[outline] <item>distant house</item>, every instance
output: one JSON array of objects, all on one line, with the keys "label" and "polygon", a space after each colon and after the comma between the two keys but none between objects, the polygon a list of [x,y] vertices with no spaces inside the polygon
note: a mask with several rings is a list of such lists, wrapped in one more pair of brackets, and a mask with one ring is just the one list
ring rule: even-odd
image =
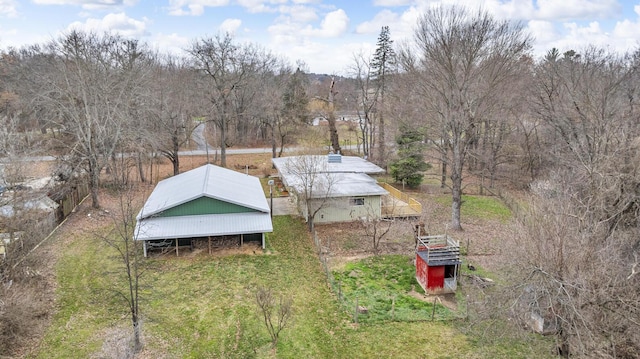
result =
[{"label": "distant house", "polygon": [[[300,212],[303,217],[308,220],[307,206],[303,201],[308,200],[313,201],[311,208],[320,208],[314,219],[314,223],[323,223],[352,221],[362,217],[374,217],[378,218],[382,216],[382,197],[388,194],[387,190],[378,185],[377,181],[368,175],[384,173],[384,169],[359,157],[336,154],[330,154],[326,156],[315,155],[311,156],[296,156],[273,158],[272,162],[278,171],[281,181],[294,198]],[[313,186],[312,190],[305,191],[305,186]],[[304,198],[306,194],[310,194],[309,198]]]},{"label": "distant house", "polygon": [[454,293],[457,288],[457,276],[461,262],[460,257],[460,247],[458,242],[446,235],[434,235],[436,236],[423,235],[418,227],[416,229],[416,279],[426,293],[431,294]]},{"label": "distant house", "polygon": [[258,178],[213,165],[208,164],[164,180],[159,182],[137,216],[137,223],[133,239],[143,241],[145,257],[149,249],[157,247],[174,247],[185,246],[195,247],[200,246],[208,247],[231,244],[238,245],[248,242],[257,242],[264,248],[264,234],[273,231],[269,206]]},{"label": "distant house", "polygon": [[56,211],[58,204],[49,198],[46,193],[40,190],[34,190],[25,186],[19,190],[13,189],[4,193],[0,200],[0,204],[5,204],[0,206],[0,259],[5,258],[8,254],[12,242],[16,242],[21,247],[25,245],[21,239],[25,233],[30,241],[35,243],[39,238],[43,238],[56,226]]}]

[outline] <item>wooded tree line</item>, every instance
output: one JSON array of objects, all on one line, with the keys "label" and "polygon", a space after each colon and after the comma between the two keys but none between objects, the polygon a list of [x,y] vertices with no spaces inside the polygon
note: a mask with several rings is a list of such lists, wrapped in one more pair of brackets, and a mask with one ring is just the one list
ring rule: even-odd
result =
[{"label": "wooded tree line", "polygon": [[640,356],[640,319],[639,280],[636,275],[640,252],[639,225],[639,114],[638,110],[640,49],[625,55],[593,47],[561,53],[553,48],[542,59],[534,60],[529,52],[532,41],[520,26],[496,20],[484,12],[473,13],[454,8],[426,12],[419,21],[414,44],[399,51],[404,83],[396,83],[396,92],[419,108],[413,123],[425,129],[427,140],[439,157],[446,171],[453,198],[452,226],[460,229],[459,209],[464,176],[487,179],[490,188],[498,177],[504,178],[511,171],[511,183],[527,189],[530,196],[517,213],[518,234],[514,240],[504,243],[506,262],[513,265],[506,272],[512,286],[507,292],[505,304],[517,318],[527,321],[532,314],[543,317],[554,330],[559,354],[564,356],[633,358]]},{"label": "wooded tree line", "polygon": [[[302,66],[296,69],[258,46],[239,44],[227,35],[193,41],[183,57],[153,52],[144,43],[115,36],[72,32],[52,42],[4,52],[0,64],[0,82],[3,155],[9,156],[33,147],[27,130],[39,129],[62,151],[70,173],[81,167],[90,176],[94,206],[98,206],[98,174],[106,167],[123,182],[128,172],[117,164],[133,160],[141,169],[150,153],[160,153],[173,162],[176,173],[179,168],[179,152],[196,126],[207,123],[220,150],[220,164],[226,165],[226,148],[260,141],[271,145],[275,157],[298,136],[301,128],[316,114],[335,120],[335,109],[354,111],[358,118],[358,149],[383,167],[398,158],[394,140],[402,131],[403,138],[422,136],[431,165],[440,165],[442,187],[449,186],[452,194],[452,228],[462,229],[460,211],[466,178],[473,177],[491,189],[499,181],[526,190],[530,196],[517,212],[518,235],[508,244],[511,285],[509,305],[516,317],[523,320],[531,313],[547,318],[555,326],[559,352],[565,356],[640,357],[638,280],[640,187],[639,79],[640,49],[624,55],[597,48],[551,50],[540,60],[531,55],[532,40],[519,24],[496,20],[486,12],[471,12],[456,7],[431,9],[419,18],[413,41],[394,47],[389,28],[382,29],[374,56],[355,54],[351,77],[310,84]],[[315,95],[324,104],[314,111],[308,104]],[[122,159],[120,153],[131,153],[135,156]]]},{"label": "wooded tree line", "polygon": [[[452,191],[452,228],[461,229],[460,211],[465,183],[469,177],[489,188],[495,187],[496,181],[525,190],[529,197],[516,209],[518,236],[504,244],[510,288],[499,296],[509,313],[525,323],[534,315],[544,318],[555,334],[558,353],[564,356],[634,358],[640,356],[640,309],[638,269],[640,250],[640,221],[639,133],[640,48],[623,55],[594,47],[564,51],[552,48],[543,58],[535,59],[531,53],[532,40],[519,24],[497,20],[484,11],[472,12],[454,7],[433,9],[420,16],[412,42],[396,47],[396,65],[387,78],[384,101],[375,102],[378,88],[373,82],[371,63],[356,55],[355,82],[362,104],[359,108],[365,119],[385,114],[385,122],[373,121],[378,126],[390,125],[389,135],[405,133],[407,126],[421,133],[428,148],[428,159],[442,168],[441,183]],[[396,155],[390,151],[383,156],[390,162]]]},{"label": "wooded tree line", "polygon": [[[9,50],[2,54],[1,68],[2,118],[5,123],[3,155],[17,155],[25,147],[52,146],[65,162],[60,175],[62,179],[81,170],[88,174],[94,208],[99,206],[98,190],[101,170],[108,169],[114,180],[124,184],[128,179],[127,167],[135,160],[142,181],[146,180],[143,169],[152,154],[161,154],[173,162],[175,174],[179,171],[179,150],[183,150],[196,126],[206,126],[213,142],[220,148],[220,164],[226,166],[226,148],[236,145],[249,145],[257,142],[270,143],[275,151],[289,143],[300,126],[310,122],[305,110],[308,99],[303,69],[295,69],[281,59],[257,46],[236,44],[228,34],[196,40],[183,56],[164,54],[153,51],[144,43],[115,35],[86,33],[73,31],[50,43]],[[25,145],[20,133],[31,133],[35,130],[47,135],[48,144]]]}]

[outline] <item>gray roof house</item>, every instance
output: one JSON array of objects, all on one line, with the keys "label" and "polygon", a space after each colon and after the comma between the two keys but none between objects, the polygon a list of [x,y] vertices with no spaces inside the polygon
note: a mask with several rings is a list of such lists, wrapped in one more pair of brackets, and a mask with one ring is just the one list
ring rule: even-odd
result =
[{"label": "gray roof house", "polygon": [[187,245],[193,246],[206,242],[211,252],[212,239],[216,244],[223,241],[241,244],[248,241],[259,241],[264,249],[264,233],[273,232],[269,206],[258,178],[214,165],[208,164],[159,182],[138,214],[134,239],[144,241],[145,257],[149,248],[175,246],[177,251],[178,246]]},{"label": "gray roof house", "polygon": [[[307,207],[304,203],[304,186],[313,183],[313,190],[305,192],[310,196],[309,200],[317,202],[310,207],[321,207],[313,220],[317,223],[323,223],[353,221],[362,217],[382,217],[382,197],[390,193],[382,187],[368,174],[377,174],[384,173],[384,169],[362,158],[354,156],[343,156],[339,154],[330,154],[326,156],[313,155],[273,158],[272,162],[278,171],[282,182],[295,197],[300,212],[308,221]],[[305,173],[312,173],[313,180]]]}]

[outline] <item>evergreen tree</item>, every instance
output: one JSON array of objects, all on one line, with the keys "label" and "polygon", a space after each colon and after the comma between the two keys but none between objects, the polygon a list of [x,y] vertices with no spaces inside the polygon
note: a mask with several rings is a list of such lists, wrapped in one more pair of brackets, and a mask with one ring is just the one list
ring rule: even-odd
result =
[{"label": "evergreen tree", "polygon": [[400,134],[396,140],[398,147],[398,152],[399,158],[390,165],[391,170],[391,174],[397,182],[405,181],[403,182],[411,187],[417,187],[422,183],[423,177],[421,172],[427,170],[432,166],[424,161],[424,157],[422,153],[424,146],[422,140],[424,137],[420,131],[403,125],[400,130]]},{"label": "evergreen tree", "polygon": [[384,99],[387,82],[387,76],[391,74],[396,64],[396,54],[392,47],[393,43],[390,36],[390,31],[388,26],[383,26],[377,41],[377,47],[370,65],[371,73],[370,75],[376,86],[376,93],[378,120],[378,149],[377,162],[383,164],[385,153],[385,124],[383,110]]},{"label": "evergreen tree", "polygon": [[306,88],[308,84],[307,76],[303,70],[299,67],[298,67],[287,83],[282,99],[283,104],[282,115],[298,123],[308,123],[309,119],[308,106],[309,98],[306,92]]}]

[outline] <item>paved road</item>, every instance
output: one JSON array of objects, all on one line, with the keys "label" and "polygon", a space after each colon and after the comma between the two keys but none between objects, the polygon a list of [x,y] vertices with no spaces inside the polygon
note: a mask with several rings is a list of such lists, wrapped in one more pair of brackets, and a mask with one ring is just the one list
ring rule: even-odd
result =
[{"label": "paved road", "polygon": [[[220,149],[205,143],[204,132],[205,127],[204,124],[199,124],[194,130],[192,134],[192,140],[197,144],[197,150],[180,151],[178,156],[202,156],[207,154],[207,145],[209,154],[213,154]],[[235,154],[256,154],[271,153],[272,149],[269,147],[261,148],[227,148],[226,153],[230,155]],[[37,162],[54,161],[58,158],[54,156],[30,156],[21,158],[22,161]],[[294,147],[284,148],[284,152],[295,152],[301,149]],[[343,146],[343,148],[351,150],[357,150],[357,145],[350,145],[348,146]],[[0,163],[6,163],[11,162],[6,158],[0,157]],[[125,156],[129,156],[127,153]]]},{"label": "paved road", "polygon": [[197,147],[196,151],[204,151],[206,152],[208,145],[208,150],[211,152],[215,150],[215,148],[210,145],[206,144],[204,133],[205,127],[206,129],[205,123],[199,123],[194,129],[191,136],[191,139],[196,143]]}]

